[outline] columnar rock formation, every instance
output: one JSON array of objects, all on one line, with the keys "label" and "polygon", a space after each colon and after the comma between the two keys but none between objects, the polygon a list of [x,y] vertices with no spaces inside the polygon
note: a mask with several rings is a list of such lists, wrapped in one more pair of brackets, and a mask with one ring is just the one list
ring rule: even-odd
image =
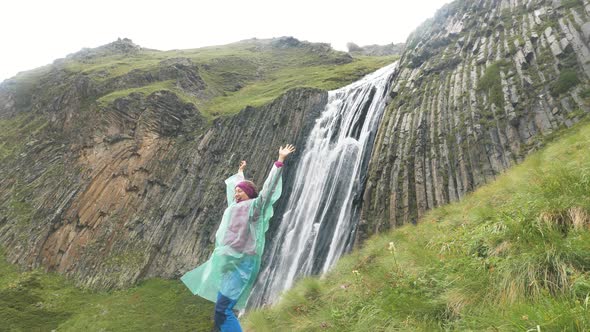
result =
[{"label": "columnar rock formation", "polygon": [[[93,103],[88,107],[84,105],[110,89],[140,85],[145,81],[175,78],[186,90],[198,92],[203,82],[189,60],[175,59],[170,66],[164,65],[158,76],[137,71],[99,85],[81,75],[67,75],[56,69],[42,88],[19,100],[19,95],[6,84],[0,94],[1,117],[14,123],[30,141],[13,145],[20,150],[3,159],[0,170],[0,241],[9,260],[27,267],[42,267],[67,275],[81,285],[96,288],[124,287],[149,276],[176,277],[209,256],[215,231],[226,203],[223,180],[236,171],[240,160],[246,159],[250,162],[246,175],[261,184],[270,168],[280,145],[289,142],[302,146],[307,133],[327,101],[327,92],[315,89],[305,88],[291,90],[264,107],[248,107],[235,116],[216,119],[210,124],[192,103],[186,103],[174,93],[164,90],[148,94],[132,93],[104,105]],[[54,85],[60,85],[60,94],[51,94]]]},{"label": "columnar rock formation", "polygon": [[459,199],[478,186],[493,179],[541,144],[545,136],[578,121],[589,111],[588,102],[590,91],[587,86],[590,75],[590,8],[588,1],[498,0],[454,1],[442,8],[435,17],[418,28],[407,41],[407,49],[401,60],[396,82],[391,93],[393,99],[382,121],[373,153],[364,199],[361,236],[406,223],[417,221],[427,210]]}]

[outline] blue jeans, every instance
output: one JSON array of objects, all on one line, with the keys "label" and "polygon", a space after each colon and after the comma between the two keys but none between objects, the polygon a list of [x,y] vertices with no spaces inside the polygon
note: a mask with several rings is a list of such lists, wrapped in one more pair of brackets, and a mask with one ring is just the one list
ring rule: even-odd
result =
[{"label": "blue jeans", "polygon": [[221,332],[242,332],[242,330],[238,320],[232,310],[237,301],[238,300],[232,300],[225,296],[220,293],[218,293],[217,301],[215,305],[215,314],[214,316],[215,326],[220,329]]},{"label": "blue jeans", "polygon": [[253,276],[251,275],[254,267],[255,260],[251,257],[245,256],[237,262],[227,271],[223,274],[221,284],[220,290],[218,294],[215,309],[215,317],[214,315],[215,325],[223,332],[242,332],[239,322],[232,310],[245,289],[248,283]]}]

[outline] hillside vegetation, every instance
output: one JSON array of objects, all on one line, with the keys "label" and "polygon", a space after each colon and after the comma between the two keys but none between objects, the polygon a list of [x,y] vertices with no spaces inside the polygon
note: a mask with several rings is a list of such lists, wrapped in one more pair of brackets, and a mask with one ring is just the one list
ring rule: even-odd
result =
[{"label": "hillside vegetation", "polygon": [[52,65],[19,74],[7,82],[7,86],[14,86],[24,100],[37,89],[44,88],[46,95],[57,94],[60,85],[50,89],[46,86],[42,87],[43,82],[55,77],[55,69],[64,71],[59,75],[62,80],[69,75],[81,75],[90,79],[99,90],[95,97],[100,109],[117,99],[136,92],[148,95],[157,91],[165,90],[173,92],[186,102],[193,103],[206,118],[235,114],[246,106],[260,106],[270,102],[288,90],[297,87],[311,87],[329,90],[338,88],[349,84],[397,59],[398,55],[377,57],[371,56],[352,57],[346,53],[334,50],[327,44],[303,42],[291,37],[282,37],[265,40],[251,39],[225,45],[186,50],[159,51],[141,48],[125,38],[95,49],[86,49],[57,61]]},{"label": "hillside vegetation", "polygon": [[180,281],[171,281],[159,279],[152,279],[126,290],[110,292],[87,291],[75,287],[63,277],[56,274],[48,274],[38,270],[20,273],[15,266],[7,263],[4,257],[0,257],[0,327],[0,331],[184,331],[211,331],[213,304],[190,293]]},{"label": "hillside vegetation", "polygon": [[362,249],[347,256],[324,279],[308,278],[300,281],[295,288],[285,294],[277,306],[248,314],[247,325],[251,331],[398,331],[466,330],[482,331],[590,331],[590,129],[590,124],[586,121],[543,150],[533,154],[523,163],[500,176],[492,183],[481,188],[460,202],[431,211],[415,225],[408,225],[371,238]]}]

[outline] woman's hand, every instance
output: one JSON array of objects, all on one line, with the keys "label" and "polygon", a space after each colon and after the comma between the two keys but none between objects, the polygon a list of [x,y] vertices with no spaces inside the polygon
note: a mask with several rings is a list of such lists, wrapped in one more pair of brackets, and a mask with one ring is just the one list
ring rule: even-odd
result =
[{"label": "woman's hand", "polygon": [[247,164],[245,160],[241,161],[240,160],[239,168],[238,172],[244,172],[245,168],[246,168]]},{"label": "woman's hand", "polygon": [[296,150],[294,146],[290,144],[288,144],[284,147],[281,146],[279,150],[279,154],[278,161],[283,162],[289,154],[290,154]]}]

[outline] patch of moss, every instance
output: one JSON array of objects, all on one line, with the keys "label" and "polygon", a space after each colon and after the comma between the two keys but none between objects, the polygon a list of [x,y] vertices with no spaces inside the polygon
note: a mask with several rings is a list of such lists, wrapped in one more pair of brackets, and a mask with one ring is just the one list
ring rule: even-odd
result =
[{"label": "patch of moss", "polygon": [[42,116],[27,113],[23,113],[11,118],[5,119],[0,119],[0,161],[4,161],[9,158],[18,155],[24,148],[26,144],[45,129],[48,123],[48,121]]},{"label": "patch of moss", "polygon": [[590,98],[590,87],[585,88],[580,94],[580,97],[584,98],[587,102]]},{"label": "patch of moss", "polygon": [[113,267],[120,268],[118,267],[139,269],[145,264],[149,250],[145,244],[140,243],[133,245],[133,248],[124,250],[120,252],[114,253],[105,258],[104,262],[105,266],[109,267]]},{"label": "patch of moss", "polygon": [[486,68],[484,73],[478,82],[477,87],[477,91],[483,92],[487,94],[490,102],[496,105],[497,108],[504,109],[504,95],[502,90],[501,73],[500,75],[501,68],[507,65],[507,62],[503,61],[497,61]]},{"label": "patch of moss", "polygon": [[559,95],[567,92],[576,85],[580,83],[577,73],[575,69],[563,69],[560,73],[557,81],[551,85],[551,94],[555,97],[559,96]]},{"label": "patch of moss", "polygon": [[582,0],[561,0],[562,8],[567,9],[578,7],[582,7],[584,4]]},{"label": "patch of moss", "polygon": [[13,198],[10,202],[10,208],[9,215],[16,220],[17,223],[22,225],[29,224],[31,221],[32,216],[34,211],[30,203],[24,200],[20,200]]}]

